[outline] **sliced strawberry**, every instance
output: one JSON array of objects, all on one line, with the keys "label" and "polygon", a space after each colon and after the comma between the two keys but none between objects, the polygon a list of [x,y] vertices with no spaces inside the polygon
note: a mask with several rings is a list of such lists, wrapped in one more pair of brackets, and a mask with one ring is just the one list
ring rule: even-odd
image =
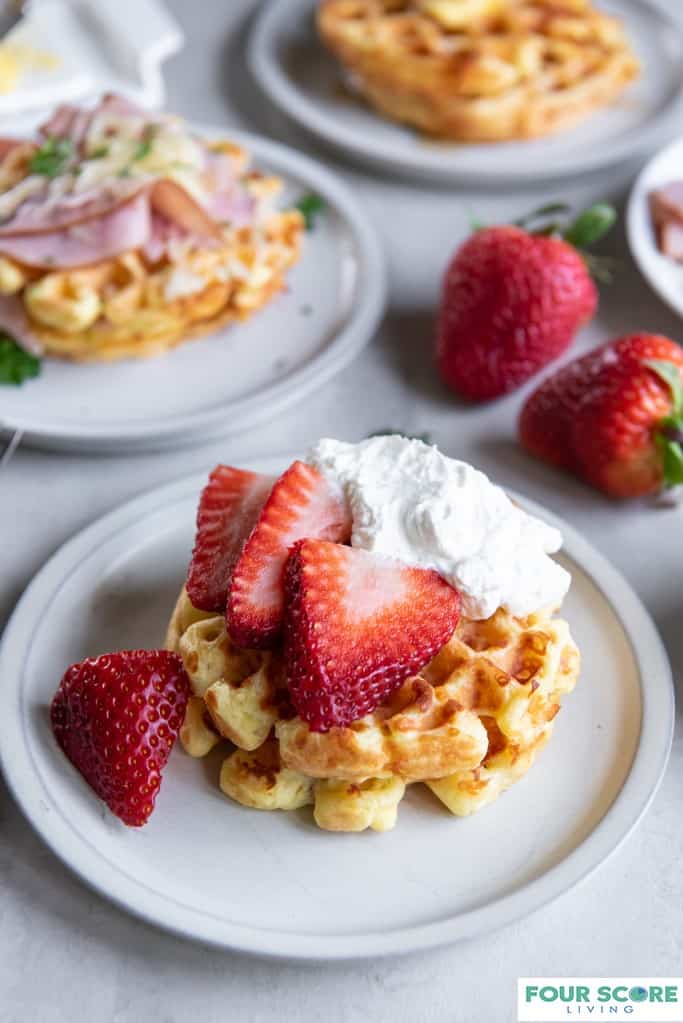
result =
[{"label": "sliced strawberry", "polygon": [[228,587],[233,568],[271,490],[275,478],[219,464],[214,470],[202,494],[198,510],[196,539],[188,574],[187,589],[192,604],[200,610],[224,613]]},{"label": "sliced strawberry", "polygon": [[345,726],[371,712],[412,674],[429,662],[451,636],[459,619],[460,595],[434,571],[416,568],[360,550],[324,541],[305,540],[295,546],[286,565],[285,659],[290,693],[297,712],[314,731],[324,732],[335,726]]},{"label": "sliced strawberry", "polygon": [[51,706],[51,723],[56,740],[66,755],[96,793],[126,825],[143,826],[151,814],[161,782],[161,776],[183,721],[189,690],[189,683],[179,656],[170,652],[137,650],[104,655],[71,666],[64,675]]},{"label": "sliced strawberry", "polygon": [[341,542],[349,540],[351,529],[350,518],[345,504],[319,472],[301,461],[295,461],[276,482],[255,526],[234,568],[227,601],[227,627],[233,641],[240,646],[262,648],[274,644],[282,627],[283,605],[283,570],[291,546],[300,539],[309,537]]}]

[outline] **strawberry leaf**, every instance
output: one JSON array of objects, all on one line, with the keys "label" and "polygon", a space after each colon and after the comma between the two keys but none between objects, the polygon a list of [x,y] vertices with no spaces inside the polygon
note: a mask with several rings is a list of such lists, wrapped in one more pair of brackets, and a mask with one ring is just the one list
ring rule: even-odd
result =
[{"label": "strawberry leaf", "polygon": [[663,360],[646,360],[645,364],[663,380],[670,387],[673,403],[671,417],[676,419],[683,417],[683,380],[680,368],[673,363]]},{"label": "strawberry leaf", "polygon": [[680,443],[670,440],[660,435],[657,439],[658,446],[662,455],[662,463],[664,483],[668,488],[683,485],[683,449]]},{"label": "strawberry leaf", "polygon": [[578,248],[589,246],[601,239],[613,226],[617,218],[616,209],[605,202],[596,204],[579,215],[565,231],[563,236],[566,241]]}]

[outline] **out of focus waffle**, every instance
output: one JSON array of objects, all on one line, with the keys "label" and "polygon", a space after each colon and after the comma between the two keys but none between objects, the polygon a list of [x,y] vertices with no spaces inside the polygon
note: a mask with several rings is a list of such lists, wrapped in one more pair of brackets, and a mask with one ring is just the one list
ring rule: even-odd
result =
[{"label": "out of focus waffle", "polygon": [[190,755],[205,755],[223,736],[237,747],[224,761],[220,781],[223,792],[244,805],[264,809],[292,809],[313,803],[316,823],[327,830],[351,831],[392,828],[406,784],[424,782],[453,814],[465,816],[488,804],[526,773],[551,734],[562,696],[573,689],[579,673],[579,655],[566,623],[548,611],[520,620],[501,610],[485,622],[462,619],[452,637],[430,664],[409,680],[379,709],[347,728],[334,728],[326,733],[313,733],[295,714],[289,702],[282,665],[276,654],[238,650],[227,635],[222,617],[204,615],[193,608],[183,590],[169,626],[167,645],[182,656],[195,696],[189,705],[181,739]]},{"label": "out of focus waffle", "polygon": [[619,21],[594,9],[587,0],[354,0],[322,0],[318,14],[319,35],[347,71],[350,85],[388,118],[414,126],[423,133],[443,139],[478,142],[533,138],[567,129],[616,98],[639,73],[639,65]]},{"label": "out of focus waffle", "polygon": [[[178,265],[163,257],[152,264],[142,250],[132,250],[90,266],[45,272],[21,266],[3,257],[0,261],[0,294],[19,294],[32,331],[47,355],[77,362],[107,361],[158,356],[186,341],[208,335],[233,322],[246,320],[270,302],[286,286],[286,275],[300,257],[304,218],[297,209],[275,210],[270,205],[282,188],[282,180],[249,168],[249,155],[235,144],[216,143],[212,148],[228,154],[241,175],[242,184],[258,211],[255,221],[241,226],[222,225],[220,238],[205,247],[193,248]],[[199,282],[198,289],[173,295],[173,283],[179,270],[184,277]]]}]

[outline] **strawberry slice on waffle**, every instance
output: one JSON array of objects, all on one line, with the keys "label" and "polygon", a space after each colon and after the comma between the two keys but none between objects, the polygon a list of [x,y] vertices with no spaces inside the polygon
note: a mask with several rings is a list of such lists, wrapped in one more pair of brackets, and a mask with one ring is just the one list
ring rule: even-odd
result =
[{"label": "strawberry slice on waffle", "polygon": [[198,510],[196,539],[187,579],[187,592],[193,605],[202,611],[223,613],[226,605],[227,593],[233,569],[271,491],[275,478],[219,464],[210,475],[208,484],[202,493]]},{"label": "strawberry slice on waffle", "polygon": [[358,549],[324,541],[307,539],[296,544],[285,567],[285,658],[290,694],[296,710],[312,731],[323,732],[335,726],[345,726],[370,713],[411,675],[428,663],[451,636],[459,620],[460,594],[432,570],[413,567]]},{"label": "strawberry slice on waffle", "polygon": [[282,629],[284,596],[283,587],[283,571],[292,545],[304,538],[315,538],[344,543],[350,538],[351,522],[345,503],[320,472],[301,461],[295,461],[276,482],[234,566],[228,591],[226,618],[228,631],[233,641],[239,646],[251,648],[267,648],[276,642]]}]

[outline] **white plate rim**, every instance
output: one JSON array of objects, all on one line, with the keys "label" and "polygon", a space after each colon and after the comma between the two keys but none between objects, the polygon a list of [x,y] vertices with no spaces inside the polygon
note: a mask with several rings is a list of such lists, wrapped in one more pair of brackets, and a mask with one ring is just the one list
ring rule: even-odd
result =
[{"label": "white plate rim", "polygon": [[194,131],[214,137],[227,134],[259,159],[274,163],[276,168],[300,178],[343,218],[353,237],[360,269],[358,298],[348,318],[327,349],[296,370],[245,398],[227,401],[207,410],[141,425],[118,424],[115,428],[106,425],[88,424],[86,429],[78,424],[42,423],[36,428],[28,414],[0,417],[0,433],[10,434],[20,430],[26,444],[60,450],[106,450],[130,452],[133,444],[138,451],[202,442],[207,438],[239,433],[279,413],[346,367],[373,338],[386,308],[387,294],[387,273],[384,252],[371,221],[349,187],[318,161],[287,146],[255,134],[192,121],[187,123]]},{"label": "white plate rim", "polygon": [[[603,167],[612,166],[643,151],[659,139],[669,123],[674,123],[683,107],[683,86],[658,115],[628,140],[602,147],[577,149],[574,159],[549,170],[543,169],[534,161],[526,172],[507,169],[504,160],[498,161],[499,169],[463,170],[457,167],[457,152],[447,161],[443,159],[445,153],[432,153],[425,147],[419,151],[396,149],[389,142],[380,149],[364,136],[334,123],[317,105],[292,83],[276,61],[271,60],[271,52],[282,10],[287,9],[291,17],[303,12],[291,10],[293,0],[268,0],[255,19],[248,43],[247,56],[251,72],[268,98],[283,112],[303,128],[337,149],[341,148],[359,159],[375,165],[388,166],[408,174],[451,183],[476,181],[485,185],[564,179],[574,174],[583,174]],[[683,30],[666,12],[648,0],[638,0],[640,6],[644,7],[682,38]],[[296,0],[300,8],[312,7],[318,0]]]},{"label": "white plate rim", "polygon": [[[12,794],[31,825],[62,862],[92,888],[127,912],[177,935],[217,947],[270,958],[318,961],[346,960],[400,954],[441,946],[489,932],[524,917],[581,883],[613,855],[632,832],[652,802],[666,770],[674,729],[674,691],[671,670],[663,642],[645,607],[620,573],[571,526],[531,500],[511,492],[527,509],[563,531],[565,551],[593,581],[620,620],[628,637],[641,679],[642,721],[638,746],[624,784],[600,822],[570,854],[544,874],[510,894],[481,907],[437,923],[341,936],[297,934],[233,924],[172,901],[121,873],[113,873],[108,862],[82,841],[74,845],[74,832],[59,814],[45,810],[47,794],[33,764],[25,737],[25,722],[21,713],[21,679],[35,624],[65,580],[98,545],[147,516],[198,493],[207,476],[195,473],[129,501],[83,529],[57,551],[30,583],[7,625],[0,650],[0,678],[5,686],[15,678],[15,689],[7,694],[6,712],[0,718],[0,766]],[[255,471],[268,472],[282,466],[291,456],[244,460]]]},{"label": "white plate rim", "polygon": [[629,248],[639,270],[654,292],[679,316],[683,316],[683,268],[681,268],[681,277],[680,298],[677,299],[672,290],[664,283],[664,279],[653,268],[647,254],[661,256],[654,241],[654,232],[652,239],[644,236],[638,223],[641,210],[641,204],[647,201],[645,185],[653,169],[660,161],[664,162],[678,150],[683,158],[683,136],[679,136],[654,154],[639,173],[630,191],[626,211],[626,232]]}]

